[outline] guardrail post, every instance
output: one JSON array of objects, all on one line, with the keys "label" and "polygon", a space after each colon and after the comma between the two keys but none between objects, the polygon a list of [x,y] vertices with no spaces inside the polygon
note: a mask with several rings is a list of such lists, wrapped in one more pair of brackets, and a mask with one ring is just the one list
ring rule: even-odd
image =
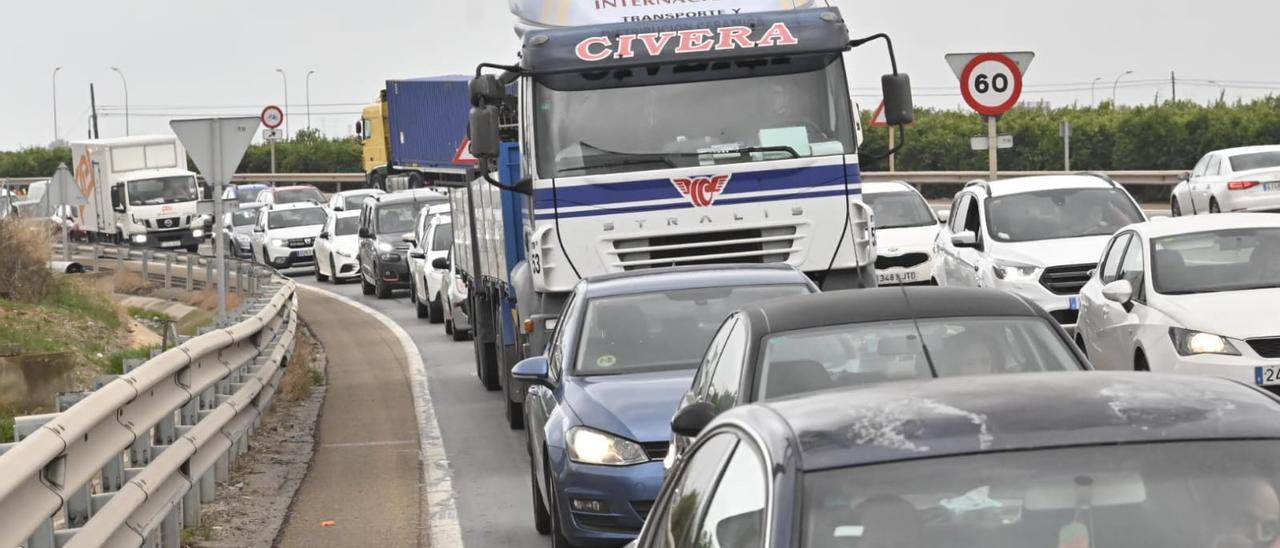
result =
[{"label": "guardrail post", "polygon": [[194,267],[191,254],[185,255],[186,265],[186,290],[189,292],[193,290],[193,273]]},{"label": "guardrail post", "polygon": [[90,485],[85,484],[64,501],[65,516],[68,527],[81,527],[87,523],[92,514],[91,506]]},{"label": "guardrail post", "polygon": [[165,517],[161,524],[161,528],[160,539],[162,548],[181,548],[181,526],[179,509],[175,506]]},{"label": "guardrail post", "polygon": [[91,259],[92,263],[92,268],[95,273],[99,271],[99,257],[101,253],[101,245],[95,241],[92,248],[92,255]]},{"label": "guardrail post", "polygon": [[215,498],[215,486],[214,469],[206,470],[204,475],[200,479],[199,483],[200,499],[201,503],[206,503],[213,502]]},{"label": "guardrail post", "polygon": [[207,262],[205,266],[205,283],[206,281],[205,289],[209,289],[213,287],[214,281],[215,270],[216,266],[213,262]]},{"label": "guardrail post", "polygon": [[172,253],[166,253],[165,256],[164,274],[165,280],[165,288],[167,289],[172,287],[172,278],[171,269],[173,261]]},{"label": "guardrail post", "polygon": [[26,546],[28,548],[55,548],[55,544],[52,518],[44,521],[28,540]]},{"label": "guardrail post", "polygon": [[151,254],[150,250],[143,250],[141,253],[141,268],[143,280],[145,281],[150,279],[149,263],[150,263]]},{"label": "guardrail post", "polygon": [[195,527],[199,525],[201,520],[201,482],[197,477],[193,482],[189,490],[183,495],[182,502],[183,523],[184,527]]},{"label": "guardrail post", "polygon": [[114,251],[116,262],[116,266],[115,273],[124,273],[124,258],[121,254],[121,248],[116,247]]}]

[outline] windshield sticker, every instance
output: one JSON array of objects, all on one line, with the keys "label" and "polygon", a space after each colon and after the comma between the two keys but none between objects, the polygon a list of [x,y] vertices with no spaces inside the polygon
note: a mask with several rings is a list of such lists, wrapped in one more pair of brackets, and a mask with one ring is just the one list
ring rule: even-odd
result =
[{"label": "windshield sticker", "polygon": [[940,500],[939,505],[956,515],[993,509],[999,509],[1003,507],[1002,503],[989,497],[990,486],[983,486],[957,497]]},{"label": "windshield sticker", "polygon": [[595,36],[584,39],[575,46],[575,54],[581,61],[596,62],[608,59],[631,59],[642,53],[650,57],[658,57],[669,50],[676,54],[682,54],[763,47],[790,46],[800,43],[786,23],[778,22],[771,26],[756,38],[752,38],[753,28],[745,26],[732,26],[715,29],[697,29],[617,35],[616,43],[610,36]]},{"label": "windshield sticker", "polygon": [[1072,522],[1063,527],[1059,533],[1058,548],[1090,548],[1088,527],[1079,522]]},{"label": "windshield sticker", "polygon": [[613,355],[601,355],[596,361],[596,366],[603,368],[608,368],[614,366],[617,362],[617,358]]}]

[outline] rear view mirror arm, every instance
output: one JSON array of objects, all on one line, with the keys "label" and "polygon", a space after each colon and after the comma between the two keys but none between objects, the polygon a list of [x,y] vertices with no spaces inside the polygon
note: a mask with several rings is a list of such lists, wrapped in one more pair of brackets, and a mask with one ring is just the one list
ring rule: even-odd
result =
[{"label": "rear view mirror arm", "polygon": [[848,43],[849,49],[854,49],[878,39],[883,39],[886,43],[891,63],[891,68],[894,75],[898,75],[899,73],[896,61],[896,53],[891,38],[886,33],[878,33],[863,38],[852,40]]}]

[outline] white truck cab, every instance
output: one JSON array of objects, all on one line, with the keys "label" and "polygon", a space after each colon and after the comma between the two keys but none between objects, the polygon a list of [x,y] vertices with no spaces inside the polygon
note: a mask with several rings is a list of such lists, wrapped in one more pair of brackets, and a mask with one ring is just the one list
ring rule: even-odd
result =
[{"label": "white truck cab", "polygon": [[205,236],[204,226],[196,210],[200,195],[195,173],[188,170],[185,150],[175,136],[153,135],[79,141],[71,142],[75,178],[88,202],[82,209],[82,227],[94,237],[137,246],[160,248],[184,248],[194,253]]}]

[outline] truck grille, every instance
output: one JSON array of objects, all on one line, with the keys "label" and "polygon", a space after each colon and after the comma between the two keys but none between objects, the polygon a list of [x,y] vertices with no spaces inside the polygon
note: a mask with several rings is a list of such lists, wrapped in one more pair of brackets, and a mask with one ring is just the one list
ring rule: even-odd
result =
[{"label": "truck grille", "polygon": [[1090,271],[1095,268],[1096,264],[1058,266],[1046,268],[1040,279],[1040,284],[1053,293],[1060,295],[1072,295],[1077,294],[1090,278]]},{"label": "truck grille", "polygon": [[622,268],[626,271],[684,265],[696,265],[742,263],[765,263],[784,262],[797,250],[797,226],[778,227],[694,233],[616,240],[610,253],[616,256],[613,266]]},{"label": "truck grille", "polygon": [[183,227],[183,217],[168,217],[166,218],[160,218],[151,220],[151,228],[163,230],[177,229]]},{"label": "truck grille", "polygon": [[1262,358],[1280,358],[1280,337],[1274,337],[1270,338],[1248,339],[1248,343]]},{"label": "truck grille", "polygon": [[901,268],[908,268],[917,266],[926,262],[929,260],[929,255],[925,253],[908,253],[897,256],[878,256],[875,265],[876,269]]},{"label": "truck grille", "polygon": [[292,248],[304,248],[311,247],[313,243],[314,239],[312,238],[296,238],[287,240],[287,247]]}]

